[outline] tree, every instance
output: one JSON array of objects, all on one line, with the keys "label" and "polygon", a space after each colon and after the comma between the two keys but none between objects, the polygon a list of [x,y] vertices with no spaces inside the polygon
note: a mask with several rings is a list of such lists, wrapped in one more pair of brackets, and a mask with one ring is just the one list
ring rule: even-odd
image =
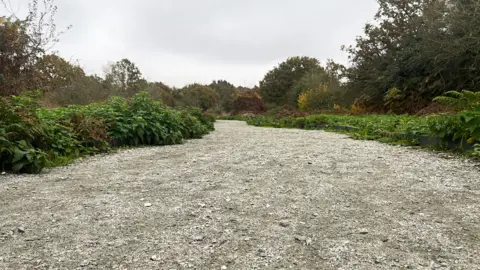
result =
[{"label": "tree", "polygon": [[302,78],[306,74],[311,73],[321,68],[319,61],[317,59],[308,57],[291,57],[268,72],[260,83],[260,90],[262,98],[267,104],[271,104],[277,106],[279,105],[292,104],[296,105],[297,97],[293,97],[288,94],[296,82]]},{"label": "tree", "polygon": [[219,103],[224,112],[228,112],[232,110],[232,105],[234,98],[234,96],[235,86],[227,81],[223,80],[219,80],[217,81],[213,81],[209,86],[216,91],[219,97]]},{"label": "tree", "polygon": [[177,93],[177,98],[180,98],[179,103],[184,106],[191,107],[196,107],[200,108],[204,111],[214,108],[218,103],[219,97],[216,91],[210,87],[205,85],[197,84],[193,84],[183,87],[185,88],[180,89],[178,95]]},{"label": "tree", "polygon": [[232,109],[234,114],[247,113],[252,113],[257,114],[265,112],[266,108],[259,94],[253,90],[245,90],[241,91],[237,90],[234,96],[235,96],[232,105]]},{"label": "tree", "polygon": [[[39,7],[39,0],[33,0],[29,6],[29,11],[27,16],[24,20],[19,18],[13,13],[8,16],[0,16],[0,95],[6,95],[17,94],[25,90],[33,90],[42,86],[37,73],[36,64],[58,40],[58,38],[62,32],[57,32],[54,21],[54,17],[57,9],[53,0],[42,0],[43,7]],[[9,10],[8,1],[0,0],[0,5],[4,6],[5,10]]]},{"label": "tree", "polygon": [[52,54],[48,54],[37,60],[35,67],[37,71],[37,75],[41,83],[42,87],[45,92],[54,91],[58,89],[63,87],[67,87],[73,83],[71,82],[77,81],[82,78],[86,76],[83,70],[80,66],[71,64],[64,59],[56,55]]},{"label": "tree", "polygon": [[161,100],[163,104],[167,105],[168,106],[173,107],[175,106],[175,102],[174,97],[172,92],[173,90],[168,86],[161,82],[154,82],[152,83],[148,83],[146,90],[150,95],[153,99]]},{"label": "tree", "polygon": [[480,8],[480,1],[464,0],[378,0],[379,9],[375,17],[375,24],[366,24],[364,36],[357,38],[356,45],[344,49],[349,53],[352,66],[347,70],[348,78],[348,87],[351,93],[355,92],[357,97],[362,96],[371,96],[371,101],[376,110],[391,110],[399,112],[415,112],[429,104],[433,98],[444,93],[449,90],[469,89],[476,90],[480,82],[480,71],[477,67],[480,60],[480,30],[475,26],[480,24],[480,16],[476,13]]},{"label": "tree", "polygon": [[130,97],[137,93],[141,91],[145,88],[147,83],[137,66],[134,63],[127,59],[123,59],[107,66],[105,70],[105,77],[106,81],[110,83],[118,89],[119,94],[126,97]]}]

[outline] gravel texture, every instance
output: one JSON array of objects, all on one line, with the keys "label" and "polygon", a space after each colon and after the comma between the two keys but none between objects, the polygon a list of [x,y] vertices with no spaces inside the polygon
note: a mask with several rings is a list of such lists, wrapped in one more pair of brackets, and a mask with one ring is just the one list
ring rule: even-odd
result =
[{"label": "gravel texture", "polygon": [[435,153],[367,141],[355,141],[344,135],[317,131],[249,127],[244,122],[218,121],[215,132],[200,140],[192,140],[182,145],[126,150],[115,154],[92,157],[67,167],[51,169],[39,175],[0,175],[0,269],[300,269],[480,269],[480,168],[475,163],[455,158],[448,159]]}]

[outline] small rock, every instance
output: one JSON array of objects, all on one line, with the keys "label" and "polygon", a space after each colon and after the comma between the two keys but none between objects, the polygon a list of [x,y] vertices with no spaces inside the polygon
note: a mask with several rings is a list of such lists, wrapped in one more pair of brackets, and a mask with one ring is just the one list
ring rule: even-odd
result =
[{"label": "small rock", "polygon": [[199,203],[198,206],[202,208],[205,208],[206,206],[207,205],[203,203]]},{"label": "small rock", "polygon": [[311,245],[311,244],[313,240],[311,238],[307,238],[306,241],[305,240],[307,246]]},{"label": "small rock", "polygon": [[320,215],[318,213],[314,213],[313,216],[318,217]]},{"label": "small rock", "polygon": [[285,228],[290,226],[290,224],[286,221],[281,221],[279,224],[280,226]]},{"label": "small rock", "polygon": [[154,255],[149,259],[153,261],[157,261],[160,259],[155,255]]},{"label": "small rock", "polygon": [[25,229],[22,227],[18,227],[17,230],[19,233],[25,233]]},{"label": "small rock", "polygon": [[266,251],[263,249],[258,249],[257,253],[258,255],[259,256],[265,258],[263,257],[267,257]]},{"label": "small rock", "polygon": [[6,172],[2,172],[1,175],[6,175]]},{"label": "small rock", "polygon": [[359,234],[365,235],[369,233],[369,231],[367,229],[363,228],[359,230]]},{"label": "small rock", "polygon": [[196,235],[192,237],[193,240],[198,242],[203,241],[204,237],[200,235]]},{"label": "small rock", "polygon": [[308,162],[309,166],[310,165],[314,164],[312,162]]},{"label": "small rock", "polygon": [[304,236],[295,236],[295,239],[301,242],[304,242],[308,239]]},{"label": "small rock", "polygon": [[146,207],[150,207],[153,205],[150,203],[145,203],[144,206]]},{"label": "small rock", "polygon": [[89,265],[90,264],[89,261],[85,260],[80,264],[81,267],[85,267]]},{"label": "small rock", "polygon": [[227,268],[227,266],[223,265],[221,268],[222,270],[226,270]]}]

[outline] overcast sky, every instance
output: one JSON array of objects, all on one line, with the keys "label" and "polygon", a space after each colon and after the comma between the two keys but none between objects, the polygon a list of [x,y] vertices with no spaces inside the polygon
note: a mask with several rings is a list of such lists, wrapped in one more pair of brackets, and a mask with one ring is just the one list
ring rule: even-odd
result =
[{"label": "overcast sky", "polygon": [[[134,0],[57,0],[58,11],[56,20],[59,30],[71,24],[72,28],[62,36],[60,42],[55,48],[66,60],[77,59],[86,72],[101,74],[104,66],[109,62],[127,58],[136,63],[146,78],[152,81],[161,81],[169,85],[179,87],[192,82],[208,83],[216,79],[225,79],[237,85],[254,86],[268,70],[290,56],[304,55],[316,57],[323,62],[330,58],[342,63],[347,63],[347,55],[340,50],[341,45],[353,44],[356,36],[362,34],[363,25],[372,19],[377,8],[376,0]],[[13,10],[21,14],[27,10],[28,0],[10,0]],[[0,7],[0,15],[5,15],[5,9]]]}]

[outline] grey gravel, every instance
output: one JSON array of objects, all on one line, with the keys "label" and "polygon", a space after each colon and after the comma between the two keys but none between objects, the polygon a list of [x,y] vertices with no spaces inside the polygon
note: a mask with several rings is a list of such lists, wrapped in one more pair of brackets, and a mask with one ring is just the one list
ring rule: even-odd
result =
[{"label": "grey gravel", "polygon": [[[440,154],[374,142],[353,140],[344,135],[315,131],[249,127],[244,122],[218,121],[216,131],[200,140],[191,140],[182,145],[134,149],[80,160],[71,166],[47,170],[39,175],[1,175],[0,181],[0,269],[77,269],[81,266],[90,269],[221,269],[225,266],[229,269],[436,269],[480,269],[480,170],[477,163],[457,158],[444,159]],[[14,232],[20,223],[29,233],[21,234]],[[289,227],[278,226],[281,220],[288,220]],[[191,241],[194,236],[202,236],[203,241]],[[362,228],[368,228],[368,234],[358,234]],[[152,203],[155,207],[145,208],[144,202]],[[303,242],[296,241],[295,236],[300,236]]]}]

